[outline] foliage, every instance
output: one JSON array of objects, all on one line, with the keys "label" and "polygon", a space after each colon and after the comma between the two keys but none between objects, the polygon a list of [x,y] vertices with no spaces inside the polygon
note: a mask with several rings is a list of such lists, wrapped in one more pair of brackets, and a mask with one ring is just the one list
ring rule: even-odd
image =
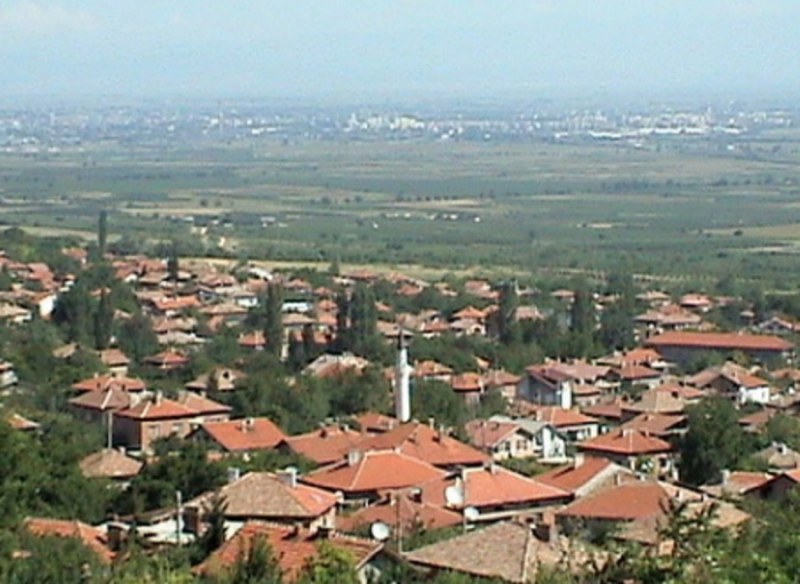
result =
[{"label": "foliage", "polygon": [[219,584],[281,584],[283,580],[281,572],[271,547],[264,537],[255,537],[249,546],[243,547],[237,560],[228,577],[223,579]]},{"label": "foliage", "polygon": [[321,542],[318,548],[318,553],[307,562],[302,569],[298,579],[298,584],[359,584],[359,579],[352,556],[347,552],[333,546],[326,542]]},{"label": "foliage", "polygon": [[412,410],[417,418],[421,420],[434,419],[436,423],[451,427],[461,428],[469,418],[468,410],[464,402],[448,385],[438,381],[418,380],[412,388]]},{"label": "foliage", "polygon": [[276,283],[273,283],[268,286],[266,297],[262,300],[264,305],[264,329],[263,329],[266,345],[266,349],[275,356],[280,357],[281,355],[284,334],[282,320],[283,292],[282,286]]},{"label": "foliage", "polygon": [[689,429],[680,442],[680,474],[682,480],[695,485],[717,482],[721,479],[723,469],[735,469],[753,449],[754,444],[738,423],[738,413],[730,400],[720,397],[709,397],[688,409],[688,423]]}]

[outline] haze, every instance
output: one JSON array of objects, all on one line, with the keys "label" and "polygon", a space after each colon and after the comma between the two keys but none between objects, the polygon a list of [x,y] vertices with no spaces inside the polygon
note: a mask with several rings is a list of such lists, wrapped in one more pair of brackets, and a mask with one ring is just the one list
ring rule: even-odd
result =
[{"label": "haze", "polygon": [[387,1],[349,0],[342,2],[303,0],[299,1],[137,0],[0,0],[0,96],[72,96],[105,95],[158,96],[303,96],[352,99],[397,96],[422,97],[434,96],[493,97],[601,92],[650,94],[692,92],[720,94],[789,96],[798,90],[797,57],[800,52],[800,3],[795,0],[680,0],[637,2],[617,0],[504,1],[495,2],[424,0]]}]

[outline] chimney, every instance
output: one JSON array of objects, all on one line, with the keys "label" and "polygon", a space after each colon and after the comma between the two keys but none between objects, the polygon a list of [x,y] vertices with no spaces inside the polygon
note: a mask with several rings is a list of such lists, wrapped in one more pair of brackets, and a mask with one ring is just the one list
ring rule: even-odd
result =
[{"label": "chimney", "polygon": [[580,452],[576,452],[573,459],[573,468],[575,469],[579,468],[583,465],[585,461],[585,457],[584,453]]},{"label": "chimney", "polygon": [[349,450],[347,457],[348,465],[353,466],[357,464],[361,461],[362,457],[362,453],[357,450]]},{"label": "chimney", "polygon": [[278,472],[277,475],[280,481],[286,486],[293,489],[297,487],[297,477],[298,471],[296,467],[292,467],[290,466]]},{"label": "chimney", "polygon": [[162,403],[163,399],[163,394],[160,390],[155,393],[154,401],[155,405],[159,405]]},{"label": "chimney", "polygon": [[546,543],[553,543],[557,538],[558,531],[556,523],[553,517],[552,523],[551,521],[544,520],[537,522],[533,530],[535,537],[540,541]]},{"label": "chimney", "polygon": [[201,514],[198,506],[190,505],[183,509],[183,519],[185,530],[189,533],[196,535],[200,535],[201,529]]},{"label": "chimney", "polygon": [[443,424],[439,424],[435,437],[435,441],[441,442],[443,438],[445,435],[445,428]]},{"label": "chimney", "polygon": [[398,346],[395,371],[395,416],[401,424],[407,422],[411,419],[410,388],[410,379],[412,368],[408,362],[408,353],[405,340],[405,336],[401,328],[398,338]]},{"label": "chimney", "polygon": [[107,526],[107,539],[109,548],[113,551],[120,551],[122,548],[127,535],[127,526],[122,523],[114,521],[115,522],[109,522]]},{"label": "chimney", "polygon": [[428,420],[428,424],[431,429],[435,429],[435,418],[431,417],[429,417]]},{"label": "chimney", "polygon": [[727,485],[730,481],[730,479],[731,473],[729,469],[723,469],[721,472],[721,483],[723,486]]},{"label": "chimney", "polygon": [[239,480],[241,476],[241,470],[237,467],[228,467],[227,472],[227,479],[229,484],[235,482]]}]

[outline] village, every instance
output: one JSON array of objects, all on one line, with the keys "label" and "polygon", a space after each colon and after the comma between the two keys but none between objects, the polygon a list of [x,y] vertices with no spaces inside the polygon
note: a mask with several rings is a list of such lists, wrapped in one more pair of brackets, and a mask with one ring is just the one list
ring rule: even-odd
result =
[{"label": "village", "polygon": [[77,538],[102,570],[129,561],[133,541],[150,557],[190,546],[203,547],[186,568],[200,581],[224,582],[260,540],[267,543],[285,582],[303,581],[309,568],[332,549],[346,558],[359,581],[433,581],[442,574],[525,583],[551,573],[575,576],[604,570],[620,558],[611,542],[635,545],[650,557],[669,556],[678,545],[667,529],[678,517],[705,517],[712,528],[736,534],[754,520],[749,501],[784,501],[800,479],[800,452],[793,450],[800,399],[794,388],[800,373],[793,365],[797,322],[737,298],[698,290],[676,295],[617,277],[617,291],[582,284],[545,291],[510,280],[475,279],[427,281],[398,273],[331,267],[326,271],[269,269],[251,262],[221,263],[201,258],[120,256],[105,251],[103,217],[98,246],[63,248],[70,270],[0,254],[4,360],[2,366],[4,440],[46,441],[54,419],[100,441],[68,470],[104,495],[91,511],[11,514],[3,520],[34,536]]}]

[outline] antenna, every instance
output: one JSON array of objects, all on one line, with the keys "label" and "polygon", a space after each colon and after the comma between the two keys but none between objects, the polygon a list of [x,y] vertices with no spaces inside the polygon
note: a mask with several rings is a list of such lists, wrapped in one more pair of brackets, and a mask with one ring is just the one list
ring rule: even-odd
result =
[{"label": "antenna", "polygon": [[460,507],[464,505],[465,501],[465,492],[463,486],[456,484],[457,485],[452,485],[445,488],[444,493],[446,504],[450,507]]},{"label": "antenna", "polygon": [[388,540],[391,535],[391,528],[387,524],[380,521],[376,521],[371,525],[370,529],[370,533],[373,539],[377,540],[382,542]]}]

